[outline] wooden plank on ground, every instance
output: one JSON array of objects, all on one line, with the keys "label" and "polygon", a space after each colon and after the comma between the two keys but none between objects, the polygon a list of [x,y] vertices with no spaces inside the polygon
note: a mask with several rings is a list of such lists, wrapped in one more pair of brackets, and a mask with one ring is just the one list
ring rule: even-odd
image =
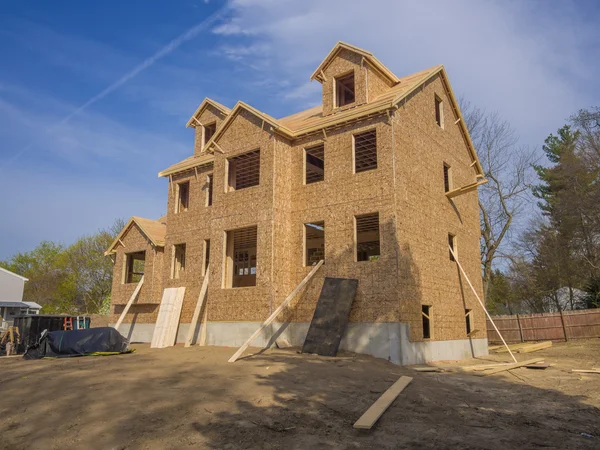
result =
[{"label": "wooden plank on ground", "polygon": [[286,298],[282,303],[263,323],[259,328],[236,352],[227,362],[235,362],[254,340],[268,325],[272,323],[275,319],[291,301],[294,297],[312,277],[324,263],[324,260],[321,260],[298,285]]},{"label": "wooden plank on ground", "polygon": [[552,346],[552,341],[546,341],[536,344],[532,344],[518,349],[516,353],[526,353],[533,352],[548,348]]},{"label": "wooden plank on ground", "polygon": [[144,276],[142,276],[132,295],[127,303],[118,320],[114,328],[118,330],[118,329],[121,324],[134,301],[142,287],[144,280]]},{"label": "wooden plank on ground", "polygon": [[600,374],[600,370],[596,370],[580,369],[573,369],[570,371],[577,373],[593,373]]},{"label": "wooden plank on ground", "polygon": [[410,367],[414,370],[418,372],[441,372],[444,370],[443,369],[439,367],[429,366],[417,366],[415,367]]},{"label": "wooden plank on ground", "polygon": [[412,380],[412,377],[402,376],[387,390],[383,393],[363,415],[354,423],[353,427],[357,429],[370,429],[404,389],[405,389]]},{"label": "wooden plank on ground", "polygon": [[529,365],[543,361],[543,358],[535,358],[530,360],[520,362],[496,368],[492,368],[492,369],[484,372],[479,375],[485,375],[483,376],[499,373],[505,371],[514,369]]},{"label": "wooden plank on ground", "polygon": [[199,317],[203,307],[205,299],[208,286],[209,274],[209,269],[207,266],[201,289],[193,315],[185,342],[184,347],[190,347],[195,331]]}]

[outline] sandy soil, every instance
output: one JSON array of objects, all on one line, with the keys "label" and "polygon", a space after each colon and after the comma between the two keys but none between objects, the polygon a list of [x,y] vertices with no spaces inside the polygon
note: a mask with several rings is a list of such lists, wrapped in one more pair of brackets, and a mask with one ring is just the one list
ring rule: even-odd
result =
[{"label": "sandy soil", "polygon": [[[330,359],[296,353],[293,349],[269,351],[242,359],[232,364],[226,361],[236,349],[211,347],[151,349],[146,345],[134,345],[135,354],[106,357],[89,357],[55,360],[24,361],[18,358],[0,358],[0,448],[18,449],[99,448],[105,449],[254,448],[322,449],[337,448],[473,448],[494,449],[542,447],[568,449],[600,448],[600,375],[571,374],[570,369],[600,367],[600,339],[556,344],[550,349],[517,357],[522,360],[540,356],[554,366],[544,371],[524,369],[483,377],[465,373],[418,373],[408,367],[395,366],[388,362],[361,355]],[[354,430],[352,424],[402,374],[415,378],[370,431]],[[508,360],[506,355],[491,355],[483,360]]]}]

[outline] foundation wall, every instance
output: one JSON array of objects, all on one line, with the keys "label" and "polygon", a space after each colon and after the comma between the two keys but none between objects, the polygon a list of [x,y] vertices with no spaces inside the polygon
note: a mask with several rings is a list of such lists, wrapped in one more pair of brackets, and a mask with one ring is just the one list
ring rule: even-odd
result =
[{"label": "foundation wall", "polygon": [[[406,365],[423,363],[442,360],[458,360],[488,355],[487,339],[464,339],[444,341],[418,342],[409,342],[409,324],[384,322],[376,323],[357,322],[349,324],[340,345],[340,349],[368,355],[388,360],[395,364]],[[258,322],[209,322],[207,328],[207,345],[232,347],[232,355],[262,324]],[[302,346],[310,324],[306,322],[287,323],[274,322],[251,345],[259,348],[270,347],[279,336],[284,337],[294,346]],[[121,333],[132,342],[151,342],[155,324],[133,324],[123,324],[120,329]],[[186,340],[189,323],[181,323],[178,330],[177,342],[182,343]],[[202,329],[199,325],[195,340]]]}]

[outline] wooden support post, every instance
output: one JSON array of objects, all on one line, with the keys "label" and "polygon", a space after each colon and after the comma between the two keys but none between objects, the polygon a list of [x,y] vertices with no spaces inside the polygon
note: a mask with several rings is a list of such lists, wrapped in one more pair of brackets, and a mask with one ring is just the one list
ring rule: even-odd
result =
[{"label": "wooden support post", "polygon": [[522,326],[521,326],[519,314],[517,314],[516,317],[520,335],[520,339],[523,344],[524,341],[522,329]]},{"label": "wooden support post", "polygon": [[144,278],[144,276],[142,276],[132,295],[129,300],[121,314],[114,328],[118,330],[118,328],[121,324],[130,308],[133,302],[137,296],[143,284]]},{"label": "wooden support post", "polygon": [[295,296],[313,276],[323,264],[325,260],[321,260],[309,273],[302,281],[286,298],[282,303],[260,327],[238,350],[227,362],[235,362],[254,340],[268,325],[272,323],[275,319],[291,301]]},{"label": "wooden support post", "polygon": [[189,327],[184,347],[190,347],[195,331],[196,326],[203,306],[204,304],[207,290],[209,277],[209,267],[207,267],[205,275],[195,310],[193,314],[192,320]]},{"label": "wooden support post", "polygon": [[207,305],[204,309],[204,313],[203,320],[201,326],[201,332],[199,344],[201,346],[206,346],[207,334],[208,312]]},{"label": "wooden support post", "polygon": [[561,321],[563,329],[565,341],[568,341],[567,329],[565,323],[563,311],[561,309],[560,313]]},{"label": "wooden support post", "polygon": [[463,275],[479,303],[496,331],[515,363],[517,363],[516,359],[500,332],[496,326],[493,320],[485,307],[484,303],[482,301],[471,283],[469,278],[463,268],[453,250],[451,246],[449,246],[449,250],[453,257],[460,270]]}]

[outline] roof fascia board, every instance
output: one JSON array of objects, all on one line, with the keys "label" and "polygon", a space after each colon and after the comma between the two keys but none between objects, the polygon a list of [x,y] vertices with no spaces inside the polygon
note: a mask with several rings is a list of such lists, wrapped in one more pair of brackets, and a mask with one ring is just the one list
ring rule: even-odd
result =
[{"label": "roof fascia board", "polygon": [[195,124],[194,120],[197,120],[197,117],[202,114],[209,105],[214,107],[220,111],[226,116],[231,112],[229,109],[219,103],[208,98],[205,98],[188,121],[186,124],[186,128],[191,127],[195,128],[196,124]]},{"label": "roof fascia board", "polygon": [[24,281],[29,281],[29,279],[6,269],[0,267],[0,271],[4,272],[13,276],[21,279]]},{"label": "roof fascia board", "polygon": [[116,253],[114,249],[116,246],[127,233],[133,224],[136,224],[141,231],[144,236],[149,240],[152,245],[156,247],[160,247],[164,246],[164,242],[155,242],[150,236],[144,228],[140,224],[134,215],[127,223],[104,254],[106,256]]}]

